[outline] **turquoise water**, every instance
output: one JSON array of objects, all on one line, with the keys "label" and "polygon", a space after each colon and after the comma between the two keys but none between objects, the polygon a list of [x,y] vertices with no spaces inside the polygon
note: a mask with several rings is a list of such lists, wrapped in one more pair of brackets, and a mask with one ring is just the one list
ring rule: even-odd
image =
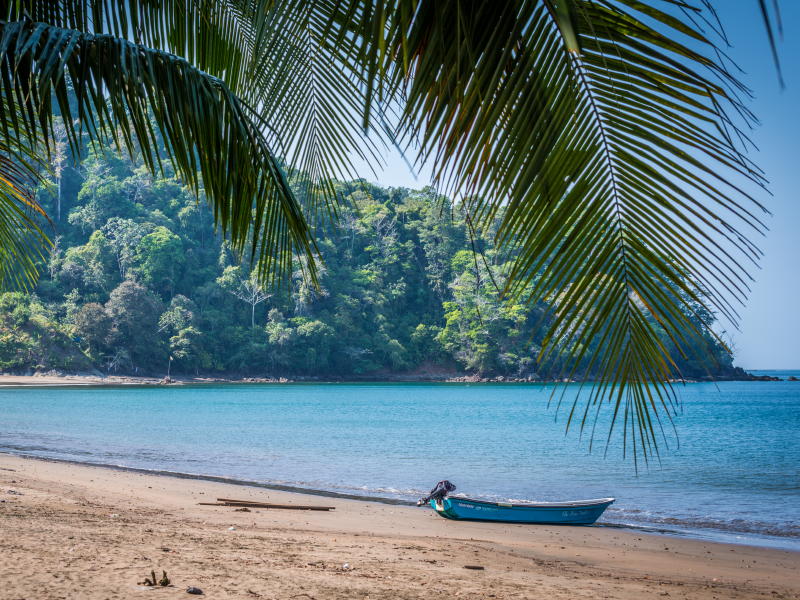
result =
[{"label": "turquoise water", "polygon": [[65,460],[222,477],[353,495],[415,502],[439,480],[447,477],[469,496],[505,500],[566,500],[614,496],[618,499],[598,523],[800,549],[800,382],[726,382],[718,384],[691,384],[680,389],[682,408],[674,418],[679,444],[673,434],[660,459],[635,469],[630,454],[623,460],[620,431],[615,434],[604,458],[609,412],[604,409],[598,425],[599,442],[590,455],[587,440],[574,431],[565,435],[563,419],[554,423],[555,409],[546,407],[551,389],[526,385],[426,384],[254,384],[160,387],[98,387],[0,388],[0,451]]}]

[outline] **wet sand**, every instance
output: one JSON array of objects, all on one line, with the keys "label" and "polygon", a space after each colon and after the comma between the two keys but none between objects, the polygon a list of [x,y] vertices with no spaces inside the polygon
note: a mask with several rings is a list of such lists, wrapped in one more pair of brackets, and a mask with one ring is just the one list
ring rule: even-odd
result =
[{"label": "wet sand", "polygon": [[[199,587],[210,598],[248,597],[268,599],[423,598],[442,595],[463,598],[643,598],[667,596],[698,599],[768,597],[800,598],[800,553],[738,545],[730,545],[599,527],[523,526],[446,521],[427,509],[288,493],[241,486],[26,459],[0,454],[0,479],[5,503],[0,504],[0,543],[3,549],[0,599],[71,598],[108,599],[184,595],[188,586]],[[237,513],[234,508],[197,505],[218,497],[282,503],[336,506],[331,512],[260,509]],[[149,589],[139,584],[152,572],[166,571],[174,587]],[[484,570],[469,570],[464,566],[483,566]]]}]

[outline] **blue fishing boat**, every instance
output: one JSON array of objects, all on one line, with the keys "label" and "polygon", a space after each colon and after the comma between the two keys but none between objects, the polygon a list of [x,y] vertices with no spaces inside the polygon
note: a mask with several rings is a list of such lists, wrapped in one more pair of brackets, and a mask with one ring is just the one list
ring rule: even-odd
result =
[{"label": "blue fishing boat", "polygon": [[490,502],[461,497],[447,497],[448,492],[456,490],[454,485],[445,480],[439,483],[427,498],[420,501],[418,505],[430,502],[431,507],[441,516],[448,519],[513,523],[560,525],[592,525],[614,501],[614,498],[607,498],[581,501],[525,503]]}]

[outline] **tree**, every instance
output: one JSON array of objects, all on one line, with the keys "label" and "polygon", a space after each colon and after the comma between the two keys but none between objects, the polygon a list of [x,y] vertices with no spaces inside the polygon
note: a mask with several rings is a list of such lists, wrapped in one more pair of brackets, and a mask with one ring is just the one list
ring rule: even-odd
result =
[{"label": "tree", "polygon": [[89,303],[82,306],[74,318],[74,323],[75,333],[86,340],[90,347],[93,343],[97,344],[97,351],[99,352],[102,346],[108,341],[111,331],[113,323],[111,317],[103,306],[97,303]]},{"label": "tree", "polygon": [[115,251],[120,273],[122,279],[125,279],[128,269],[133,265],[137,255],[136,250],[145,235],[144,229],[134,221],[129,219],[122,219],[118,217],[111,217],[103,228],[103,232],[110,241]]},{"label": "tree", "polygon": [[199,366],[199,361],[202,350],[202,333],[193,327],[189,327],[180,330],[178,334],[170,338],[170,352],[184,369],[190,370],[195,369]]},{"label": "tree", "polygon": [[84,226],[91,225],[92,229],[97,229],[97,222],[103,212],[103,208],[98,205],[97,198],[98,190],[107,183],[110,168],[98,155],[93,160],[78,168],[77,171],[85,183],[85,189],[90,198],[90,202],[84,214],[81,214],[80,223]]},{"label": "tree", "polygon": [[164,311],[160,301],[144,287],[132,281],[125,281],[110,294],[110,298],[106,305],[106,309],[113,319],[117,333],[118,340],[130,350],[132,356],[142,363],[146,363],[153,357],[156,339],[158,317]]},{"label": "tree", "polygon": [[61,265],[60,256],[62,249],[60,244],[64,236],[56,236],[52,247],[48,264],[48,268],[50,275],[50,280],[52,281],[56,273],[59,269]]},{"label": "tree", "polygon": [[399,236],[396,227],[395,220],[384,214],[379,214],[372,220],[371,224],[375,232],[375,241],[374,245],[378,252],[383,262],[387,264],[392,262],[397,259],[396,250],[396,246]]},{"label": "tree", "polygon": [[346,209],[342,211],[339,223],[343,233],[343,237],[347,242],[349,246],[350,256],[352,256],[355,242],[357,236],[366,232],[367,230],[362,223],[360,217],[347,209]]},{"label": "tree", "polygon": [[137,256],[143,281],[149,285],[155,284],[170,291],[172,297],[176,272],[184,260],[183,244],[180,238],[164,227],[160,225],[150,234],[143,237],[137,248]]},{"label": "tree", "polygon": [[53,128],[52,149],[53,155],[52,169],[56,180],[57,189],[56,194],[56,223],[60,223],[61,219],[62,179],[63,172],[65,168],[67,141],[67,130],[63,123],[62,119],[57,118],[55,126]]},{"label": "tree", "polygon": [[72,280],[73,284],[81,286],[94,292],[108,293],[111,286],[111,275],[113,275],[113,256],[111,246],[101,230],[96,230],[90,235],[89,239],[85,245],[71,248],[66,251],[61,275]]},{"label": "tree", "polygon": [[269,346],[268,360],[271,366],[287,366],[291,365],[289,353],[294,343],[295,330],[289,326],[281,312],[276,309],[271,309],[268,314],[268,323],[265,329],[268,336]]},{"label": "tree", "polygon": [[122,183],[123,189],[129,203],[137,203],[142,201],[144,193],[152,187],[153,181],[145,166],[143,165],[135,170],[133,175],[125,179]]},{"label": "tree", "polygon": [[255,329],[255,307],[272,296],[266,293],[258,279],[257,273],[253,272],[246,278],[241,278],[238,267],[228,267],[217,281],[218,285],[239,299],[245,302],[251,306],[251,327]]},{"label": "tree", "polygon": [[328,325],[316,320],[303,322],[297,327],[295,335],[295,346],[294,351],[298,356],[297,363],[302,364],[308,369],[325,368],[328,364],[328,358],[331,347],[335,340],[335,331]]},{"label": "tree", "polygon": [[194,302],[184,296],[179,294],[173,298],[170,304],[170,308],[159,317],[158,328],[159,333],[168,329],[171,329],[177,332],[190,326],[194,323],[197,308]]},{"label": "tree", "polygon": [[[294,286],[292,297],[295,302],[295,315],[300,316],[307,314],[312,304],[317,300],[329,296],[329,291],[318,282],[316,286],[310,277],[311,269],[309,263],[322,263],[317,255],[312,256],[311,259],[303,255],[293,257],[296,268],[292,274],[292,279]],[[316,269],[320,281],[326,272],[325,267],[320,264]]]}]

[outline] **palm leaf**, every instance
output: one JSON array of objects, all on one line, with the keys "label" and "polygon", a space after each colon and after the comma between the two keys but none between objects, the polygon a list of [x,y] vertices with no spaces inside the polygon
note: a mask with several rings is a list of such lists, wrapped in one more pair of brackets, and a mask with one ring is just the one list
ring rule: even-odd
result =
[{"label": "palm leaf", "polygon": [[[329,223],[336,226],[341,198],[337,197],[333,184],[336,180],[345,182],[360,179],[353,162],[366,162],[374,177],[389,141],[383,129],[378,129],[365,137],[361,131],[360,120],[365,100],[365,82],[353,71],[342,67],[337,42],[343,31],[331,16],[336,13],[337,3],[322,1],[227,0],[215,3],[213,13],[202,19],[195,19],[196,28],[184,27],[179,37],[173,34],[169,38],[171,50],[180,54],[184,49],[199,45],[199,40],[210,38],[224,40],[221,47],[235,49],[236,68],[232,69],[222,61],[212,73],[224,77],[238,96],[257,109],[258,121],[268,140],[283,155],[305,215],[314,226]],[[379,122],[384,116],[376,106],[370,116]],[[247,74],[234,80],[228,73],[237,73],[240,68]],[[195,4],[198,11],[205,3],[197,0]]]},{"label": "palm leaf", "polygon": [[[504,294],[507,299],[548,300],[550,325],[539,360],[563,365],[550,376],[571,379],[582,365],[594,377],[588,401],[579,409],[577,394],[566,427],[578,418],[582,430],[590,418],[590,407],[613,403],[613,420],[624,419],[623,434],[645,458],[658,452],[662,414],[669,416],[677,401],[670,381],[681,376],[656,331],[661,327],[682,351],[711,354],[692,303],[736,319],[733,303],[744,301],[749,278],[743,264],[760,256],[748,236],[764,230],[756,215],[766,210],[733,182],[743,180],[764,187],[763,176],[742,152],[747,140],[744,129],[755,121],[740,99],[749,93],[720,63],[718,50],[696,23],[706,6],[682,2],[683,16],[675,16],[636,0],[551,0],[466,3],[459,0],[397,0],[389,6],[371,2],[351,2],[341,9],[340,21],[350,14],[347,63],[373,84],[367,100],[390,105],[404,101],[395,136],[410,146],[418,143],[417,160],[433,162],[436,185],[452,197],[470,197],[471,221],[477,229],[489,230],[501,207],[505,209],[494,241],[508,264]],[[374,27],[388,13],[385,27]]]},{"label": "palm leaf", "polygon": [[43,165],[37,157],[20,150],[0,144],[0,291],[16,290],[29,291],[36,285],[39,273],[38,268],[50,243],[42,228],[43,221],[49,223],[47,216],[36,200],[35,193]]},{"label": "palm leaf", "polygon": [[[82,31],[109,32],[120,38],[131,38],[152,48],[163,48],[220,80],[252,110],[248,112],[271,148],[279,152],[289,171],[305,216],[315,225],[327,222],[336,225],[340,200],[334,191],[333,180],[347,181],[361,179],[354,166],[356,160],[378,167],[388,140],[382,129],[364,137],[359,124],[364,103],[363,82],[338,62],[338,49],[333,41],[342,34],[330,18],[338,5],[333,2],[303,2],[296,0],[278,3],[271,0],[114,0],[110,2],[89,0],[67,3],[52,0],[44,3],[12,3],[5,9],[10,18],[20,19],[26,10],[31,19]],[[380,111],[374,110],[371,117],[381,119]],[[96,23],[106,23],[105,29],[96,27]]]},{"label": "palm leaf", "polygon": [[[169,159],[186,183],[199,194],[201,180],[219,226],[231,236],[233,250],[241,256],[250,243],[249,254],[263,279],[273,283],[289,280],[292,252],[313,254],[314,240],[275,154],[253,118],[253,112],[220,80],[202,72],[183,59],[159,50],[152,50],[106,34],[89,34],[26,20],[0,23],[2,34],[0,41],[0,73],[6,98],[14,98],[24,111],[4,111],[0,116],[6,139],[20,147],[24,140],[49,133],[53,94],[61,109],[75,155],[81,154],[83,129],[93,143],[109,138],[132,153],[138,146],[150,171],[159,172],[163,163],[158,151],[158,135],[164,139]],[[68,78],[78,94],[78,114],[72,115],[66,91]],[[312,262],[310,276],[316,280],[316,268]],[[73,116],[78,117],[79,127],[73,126]]]},{"label": "palm leaf", "polygon": [[[341,33],[332,23],[330,16],[335,4],[326,2],[303,2],[299,0],[290,0],[283,3],[259,2],[244,13],[253,22],[253,51],[250,71],[253,75],[251,98],[253,103],[260,107],[261,121],[276,143],[280,142],[298,187],[305,214],[315,223],[330,222],[336,225],[340,200],[333,189],[333,180],[350,181],[360,179],[353,162],[358,159],[376,167],[382,162],[382,152],[387,148],[387,140],[383,130],[379,129],[366,136],[361,133],[360,120],[365,100],[362,80],[341,66],[335,41]],[[383,117],[377,109],[372,115],[376,120]]]}]

